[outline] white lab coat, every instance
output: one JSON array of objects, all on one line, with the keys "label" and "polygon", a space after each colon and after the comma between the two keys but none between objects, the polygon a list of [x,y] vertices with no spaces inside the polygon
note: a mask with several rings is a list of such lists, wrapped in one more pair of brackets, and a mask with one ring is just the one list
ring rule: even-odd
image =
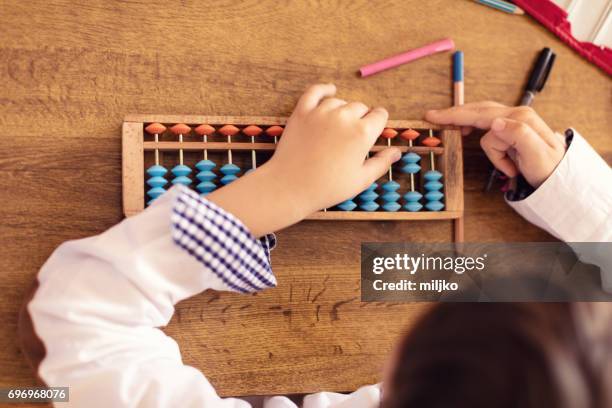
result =
[{"label": "white lab coat", "polygon": [[[46,355],[39,367],[39,374],[48,386],[70,386],[70,406],[103,407],[208,407],[245,408],[251,406],[247,401],[234,398],[220,398],[204,374],[195,368],[183,364],[177,343],[158,329],[170,322],[175,303],[208,289],[227,290],[222,281],[174,243],[170,235],[170,216],[173,201],[180,190],[173,188],[141,214],[125,220],[100,235],[62,244],[44,265],[38,276],[40,286],[28,307],[35,331],[45,345]],[[577,132],[574,138],[564,158],[555,171],[536,191],[523,201],[508,203],[528,220],[564,241],[612,241],[612,171]],[[304,408],[378,407],[381,393],[379,385],[365,386],[349,395],[324,392],[307,396],[303,403]],[[265,408],[297,408],[288,398],[280,396],[266,399]],[[612,292],[611,270],[603,271],[605,288]],[[586,254],[585,262],[597,262],[592,255]]]}]

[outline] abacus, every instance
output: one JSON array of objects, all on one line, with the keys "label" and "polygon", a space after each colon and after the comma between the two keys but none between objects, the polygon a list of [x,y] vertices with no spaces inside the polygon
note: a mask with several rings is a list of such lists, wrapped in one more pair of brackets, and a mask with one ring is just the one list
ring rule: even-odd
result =
[{"label": "abacus", "polygon": [[[229,116],[129,115],[124,120],[122,132],[123,212],[128,217],[141,211],[174,184],[186,185],[205,195],[255,169],[271,157],[282,135],[287,118],[278,117]],[[374,153],[392,145],[400,148],[403,156],[384,176],[361,193],[335,206],[310,215],[307,219],[316,220],[453,220],[455,224],[455,242],[463,242],[463,172],[461,134],[457,128],[439,126],[419,120],[390,120],[370,153]]]}]

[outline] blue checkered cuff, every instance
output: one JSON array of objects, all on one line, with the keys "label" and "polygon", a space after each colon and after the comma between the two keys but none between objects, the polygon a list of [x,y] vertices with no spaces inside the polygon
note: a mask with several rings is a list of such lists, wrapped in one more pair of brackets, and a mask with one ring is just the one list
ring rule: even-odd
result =
[{"label": "blue checkered cuff", "polygon": [[276,279],[271,270],[270,252],[276,244],[276,237],[271,234],[258,239],[253,236],[243,223],[231,214],[187,188],[181,186],[180,192],[175,199],[172,216],[172,237],[176,245],[188,253],[225,283],[230,290],[245,293],[258,291],[276,286]]}]

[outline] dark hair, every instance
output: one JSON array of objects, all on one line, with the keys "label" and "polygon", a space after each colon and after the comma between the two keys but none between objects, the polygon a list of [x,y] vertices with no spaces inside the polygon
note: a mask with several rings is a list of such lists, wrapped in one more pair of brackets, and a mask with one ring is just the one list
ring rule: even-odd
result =
[{"label": "dark hair", "polygon": [[611,305],[604,303],[597,304],[575,303],[489,303],[441,303],[433,307],[412,329],[399,346],[393,370],[385,384],[382,407],[387,408],[455,408],[506,407],[539,408],[555,407],[606,408],[611,406],[612,377]]}]

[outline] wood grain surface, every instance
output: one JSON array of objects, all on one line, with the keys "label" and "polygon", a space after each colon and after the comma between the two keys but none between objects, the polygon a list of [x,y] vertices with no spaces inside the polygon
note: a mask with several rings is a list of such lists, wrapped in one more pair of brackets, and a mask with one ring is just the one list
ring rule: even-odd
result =
[{"label": "wood grain surface", "polygon": [[[47,257],[61,242],[98,233],[121,220],[121,123],[126,114],[143,112],[183,114],[287,116],[306,85],[321,81],[337,83],[340,97],[386,107],[392,118],[420,118],[427,108],[451,106],[451,54],[438,54],[363,80],[355,74],[360,65],[448,36],[465,52],[466,102],[489,99],[516,104],[535,56],[542,47],[551,46],[559,56],[545,91],[536,98],[534,107],[554,129],[577,128],[610,163],[612,159],[612,84],[609,77],[577,55],[529,17],[504,14],[467,0],[393,1],[180,1],[44,1],[0,1],[0,192],[1,281],[0,308],[0,387],[32,385],[36,380],[15,343],[17,311],[32,280]],[[396,338],[428,307],[424,304],[365,304],[359,302],[359,250],[361,241],[415,241],[440,242],[452,240],[452,222],[326,222],[308,221],[281,232],[272,262],[280,287],[254,296],[206,293],[182,302],[166,332],[179,342],[185,362],[203,370],[221,395],[265,394],[327,390],[349,390],[381,379],[381,367]],[[500,193],[482,194],[487,164],[475,136],[465,139],[465,241],[546,241],[553,238],[522,220],[506,206]]]}]

